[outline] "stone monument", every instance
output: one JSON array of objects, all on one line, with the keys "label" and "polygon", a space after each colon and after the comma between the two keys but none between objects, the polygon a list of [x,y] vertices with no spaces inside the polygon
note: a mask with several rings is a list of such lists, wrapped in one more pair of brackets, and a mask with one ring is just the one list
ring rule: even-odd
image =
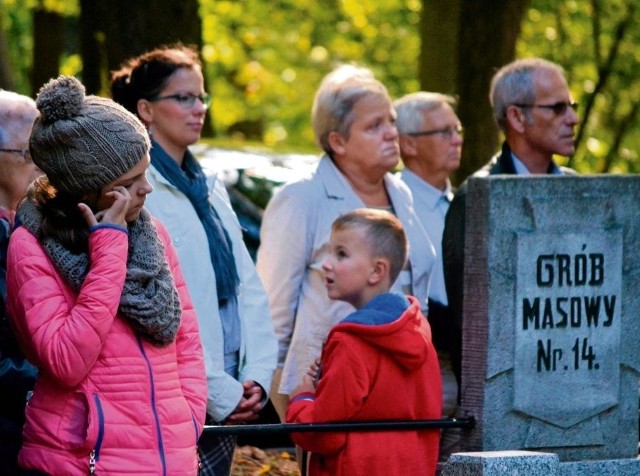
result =
[{"label": "stone monument", "polygon": [[638,423],[640,358],[640,176],[497,176],[469,179],[467,197],[464,296],[462,416],[474,416],[478,422],[473,430],[463,430],[462,452],[475,452],[515,450],[557,454],[561,462],[636,458],[638,451]]}]

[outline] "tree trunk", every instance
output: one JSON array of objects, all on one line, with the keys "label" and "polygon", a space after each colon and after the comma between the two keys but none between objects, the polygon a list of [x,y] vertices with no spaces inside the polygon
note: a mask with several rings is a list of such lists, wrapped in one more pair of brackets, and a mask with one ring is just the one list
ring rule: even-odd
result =
[{"label": "tree trunk", "polygon": [[454,183],[459,183],[489,160],[498,148],[498,131],[494,121],[488,96],[491,79],[496,70],[515,58],[515,44],[520,31],[521,20],[528,7],[529,0],[497,0],[490,2],[479,0],[461,0],[460,30],[459,43],[457,92],[459,96],[458,116],[465,128],[465,142],[463,148],[461,166],[454,178]]},{"label": "tree trunk", "polygon": [[421,46],[418,71],[420,84],[423,90],[455,95],[457,91],[458,46],[460,25],[461,0],[451,0],[444,2],[440,0],[423,0],[423,7],[421,15],[420,28]]},{"label": "tree trunk", "polygon": [[[202,23],[199,14],[199,0],[182,0],[178,2],[173,0],[81,0],[82,57],[85,68],[84,78],[89,91],[106,93],[108,89],[108,72],[119,68],[123,61],[160,46],[180,42],[187,45],[194,45],[200,50],[202,46]],[[208,116],[203,133],[207,135],[211,135],[211,122]]]},{"label": "tree trunk", "polygon": [[178,2],[173,0],[135,0],[95,0],[104,5],[104,15],[103,22],[107,43],[107,65],[110,70],[118,68],[123,61],[131,57],[162,45],[180,41],[186,44],[194,44],[201,48],[202,42],[201,20],[199,16],[199,0],[182,0]]},{"label": "tree trunk", "polygon": [[35,95],[43,85],[51,78],[58,76],[60,59],[64,49],[64,18],[56,12],[48,11],[42,6],[42,1],[39,5],[33,12],[33,64],[31,80],[32,91]]},{"label": "tree trunk", "polygon": [[104,9],[104,2],[93,0],[80,0],[79,40],[80,44],[80,52],[83,64],[82,73],[82,79],[86,89],[89,94],[103,95],[108,95],[108,89],[106,81],[106,73],[108,69],[106,61],[106,46],[105,37],[102,25],[105,14]]}]

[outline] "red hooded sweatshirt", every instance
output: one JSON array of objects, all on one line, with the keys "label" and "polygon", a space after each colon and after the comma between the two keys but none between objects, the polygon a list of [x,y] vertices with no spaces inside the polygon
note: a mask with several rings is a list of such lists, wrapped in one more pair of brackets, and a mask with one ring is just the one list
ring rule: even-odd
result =
[{"label": "red hooded sweatshirt", "polygon": [[[315,393],[304,393],[293,395],[285,419],[292,423],[318,423],[355,421],[440,419],[441,415],[442,395],[440,371],[436,352],[432,344],[429,324],[420,311],[419,303],[415,298],[386,293],[378,296],[336,325],[329,334],[321,359],[321,375]],[[351,432],[338,433],[314,432],[292,434],[295,443],[312,453],[309,465],[309,476],[373,475],[396,476],[435,474],[438,455],[439,429],[420,429],[414,430]]]}]

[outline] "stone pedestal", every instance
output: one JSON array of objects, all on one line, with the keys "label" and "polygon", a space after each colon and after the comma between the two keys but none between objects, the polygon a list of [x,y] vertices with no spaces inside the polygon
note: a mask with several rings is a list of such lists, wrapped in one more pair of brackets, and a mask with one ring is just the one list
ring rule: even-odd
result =
[{"label": "stone pedestal", "polygon": [[542,453],[523,451],[496,451],[494,452],[459,453],[452,455],[442,471],[441,476],[585,476],[636,476],[640,474],[640,459],[595,460],[561,463],[557,455],[552,453]]},{"label": "stone pedestal", "polygon": [[640,200],[640,176],[541,176],[533,177],[497,176],[470,179],[467,198],[464,293],[462,416],[473,415],[478,420],[475,429],[463,431],[462,451],[528,450],[558,454],[560,461],[573,461],[636,458],[638,441],[638,385],[640,373]]},{"label": "stone pedestal", "polygon": [[557,476],[559,459],[556,454],[521,451],[494,451],[496,452],[456,453],[451,456],[441,476],[501,476],[505,475],[516,476],[534,475]]}]

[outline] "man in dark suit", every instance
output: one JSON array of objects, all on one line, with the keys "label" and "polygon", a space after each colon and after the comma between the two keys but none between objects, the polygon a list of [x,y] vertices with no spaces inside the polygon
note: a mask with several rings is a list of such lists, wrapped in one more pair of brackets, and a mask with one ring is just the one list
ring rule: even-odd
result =
[{"label": "man in dark suit", "polygon": [[[482,168],[474,173],[473,177],[502,174],[519,175],[576,173],[569,169],[557,166],[552,155],[571,156],[575,151],[574,130],[579,121],[576,111],[577,105],[572,99],[562,68],[554,63],[541,59],[526,59],[515,61],[504,66],[493,77],[490,90],[490,98],[496,122],[506,136],[501,150]],[[450,309],[456,329],[455,349],[452,364],[459,382],[461,373],[462,324],[464,317],[462,313],[464,266],[465,215],[467,187],[465,182],[456,193],[446,215],[442,246],[446,290]]]}]

